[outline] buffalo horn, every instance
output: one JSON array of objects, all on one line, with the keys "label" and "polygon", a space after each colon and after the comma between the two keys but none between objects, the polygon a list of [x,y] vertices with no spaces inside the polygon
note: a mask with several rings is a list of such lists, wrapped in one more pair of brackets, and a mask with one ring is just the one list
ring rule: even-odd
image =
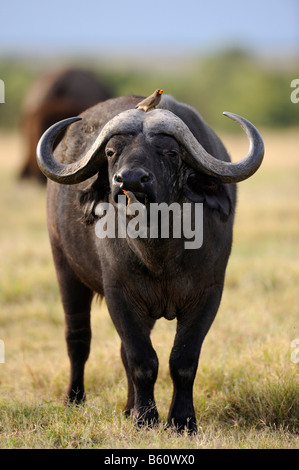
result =
[{"label": "buffalo horn", "polygon": [[226,112],[225,115],[238,123],[243,129],[247,135],[250,143],[247,155],[239,161],[233,163],[219,160],[208,153],[201,145],[183,121],[169,110],[157,109],[147,113],[134,109],[130,109],[119,114],[109,121],[103,128],[93,144],[82,158],[72,164],[63,164],[57,161],[53,155],[53,146],[58,134],[69,125],[82,118],[77,117],[66,119],[55,124],[44,133],[39,142],[37,149],[37,158],[40,169],[49,178],[59,183],[66,184],[73,184],[81,182],[97,173],[100,168],[103,159],[101,148],[115,134],[137,134],[142,131],[146,136],[163,133],[173,136],[187,150],[183,158],[191,167],[202,172],[216,177],[225,183],[235,183],[249,178],[259,167],[262,161],[264,153],[263,141],[257,129],[248,121],[244,118],[235,114]]},{"label": "buffalo horn", "polygon": [[[188,150],[183,157],[186,162],[193,168],[202,172],[216,177],[221,181],[225,183],[236,183],[245,180],[254,174],[262,163],[264,152],[264,146],[262,138],[255,126],[244,118],[235,114],[227,112],[223,114],[238,123],[243,129],[247,135],[249,140],[249,149],[247,155],[242,159],[237,162],[229,162],[218,160],[207,152],[198,141],[184,122],[174,114],[167,111],[169,115],[168,119],[163,119],[161,112],[158,116],[158,111],[163,111],[158,109],[148,113],[148,118],[145,124],[152,133],[164,133],[172,136]],[[165,114],[167,110],[163,110]]]},{"label": "buffalo horn", "polygon": [[53,154],[53,146],[57,137],[66,127],[83,118],[77,117],[71,117],[58,122],[47,129],[40,139],[37,148],[37,161],[40,169],[48,178],[58,183],[65,184],[74,184],[79,183],[89,178],[98,172],[103,161],[103,157],[101,153],[101,148],[113,135],[120,134],[134,134],[142,131],[142,121],[140,118],[140,113],[144,114],[143,111],[134,110],[125,111],[111,119],[103,128],[93,144],[85,154],[76,162],[68,164],[64,164],[57,161]]}]

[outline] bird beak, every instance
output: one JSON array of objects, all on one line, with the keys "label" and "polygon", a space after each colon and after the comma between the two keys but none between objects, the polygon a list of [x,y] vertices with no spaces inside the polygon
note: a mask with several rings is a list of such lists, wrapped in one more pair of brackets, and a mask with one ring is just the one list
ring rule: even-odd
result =
[{"label": "bird beak", "polygon": [[164,93],[163,92],[163,90],[161,89],[157,92],[160,94]]}]

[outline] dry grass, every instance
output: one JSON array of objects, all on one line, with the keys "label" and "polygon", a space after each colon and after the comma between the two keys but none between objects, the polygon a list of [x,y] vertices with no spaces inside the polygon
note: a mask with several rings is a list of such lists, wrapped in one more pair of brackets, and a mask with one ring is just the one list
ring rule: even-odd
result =
[{"label": "dry grass", "polygon": [[[199,424],[197,437],[179,436],[163,429],[163,425],[153,431],[137,430],[121,415],[126,393],[126,381],[119,354],[120,343],[104,305],[94,304],[92,352],[86,370],[87,404],[83,407],[63,407],[63,396],[68,380],[68,362],[64,339],[64,323],[46,230],[45,209],[45,190],[37,184],[17,182],[16,176],[20,163],[21,140],[15,135],[0,135],[0,238],[0,338],[5,342],[5,363],[0,365],[0,448],[139,448],[156,449],[237,448],[298,448],[298,364],[291,362],[291,340],[298,338],[299,272],[299,138],[294,130],[282,133],[265,133],[266,155],[264,165],[253,178],[240,184],[234,246],[227,272],[226,285],[220,310],[213,326],[204,344],[195,385],[194,398]],[[159,320],[153,332],[153,342],[159,356],[160,366],[156,389],[156,397],[161,417],[165,422],[171,395],[171,383],[168,370],[168,359],[175,331],[175,322]],[[247,141],[240,137],[222,136],[234,160],[247,151]]]}]

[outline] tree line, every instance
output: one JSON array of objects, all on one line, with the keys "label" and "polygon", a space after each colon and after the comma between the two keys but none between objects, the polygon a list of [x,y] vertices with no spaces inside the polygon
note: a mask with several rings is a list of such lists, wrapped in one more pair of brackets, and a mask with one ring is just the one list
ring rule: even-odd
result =
[{"label": "tree line", "polygon": [[[177,64],[177,69],[164,67],[145,68],[136,66],[132,67],[117,66],[116,62],[112,67],[103,60],[91,63],[78,59],[74,62],[69,57],[66,62],[91,70],[109,84],[115,96],[126,94],[148,95],[156,88],[161,88],[178,99],[196,108],[209,124],[216,129],[235,131],[236,127],[221,115],[223,111],[230,111],[244,116],[260,127],[279,128],[299,126],[299,103],[290,99],[293,91],[290,84],[299,78],[299,67],[296,62],[285,64],[271,62],[267,63],[245,51],[234,49],[203,57],[194,57],[188,62],[188,66]],[[34,79],[44,70],[51,67],[34,59],[27,61],[14,58],[3,58],[0,63],[0,77],[5,86],[5,102],[0,103],[0,129],[17,129],[20,124],[22,105],[25,96]]]}]

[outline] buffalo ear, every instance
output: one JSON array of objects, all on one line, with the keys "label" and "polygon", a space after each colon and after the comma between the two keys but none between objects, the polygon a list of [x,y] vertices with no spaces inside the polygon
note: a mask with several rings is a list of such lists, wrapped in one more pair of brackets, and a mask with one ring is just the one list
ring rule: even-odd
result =
[{"label": "buffalo ear", "polygon": [[225,185],[215,178],[206,175],[198,174],[191,174],[184,185],[183,190],[184,195],[190,200],[194,202],[201,202],[206,204],[211,210],[215,210],[219,212],[221,220],[227,220],[232,211],[232,204]]},{"label": "buffalo ear", "polygon": [[96,180],[87,188],[85,190],[79,191],[78,196],[82,212],[83,212],[82,219],[87,225],[92,225],[98,218],[95,213],[95,209],[97,205],[100,201],[106,201],[108,197],[109,189],[108,179],[99,174]]}]

